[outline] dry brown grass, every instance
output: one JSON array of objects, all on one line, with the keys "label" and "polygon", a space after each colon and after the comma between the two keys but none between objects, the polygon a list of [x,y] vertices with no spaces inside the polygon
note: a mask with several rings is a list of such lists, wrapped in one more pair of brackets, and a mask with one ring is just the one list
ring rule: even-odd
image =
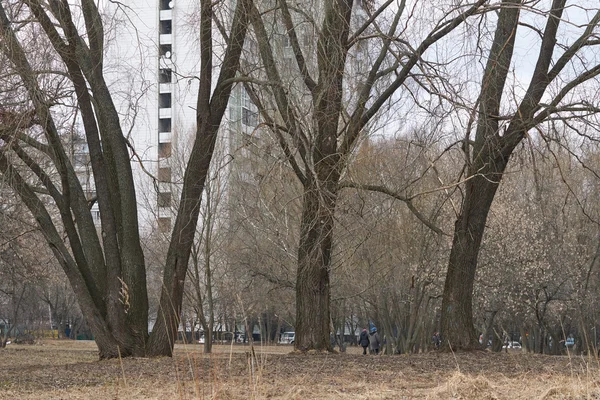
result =
[{"label": "dry brown grass", "polygon": [[204,354],[200,345],[177,345],[174,358],[132,359],[97,361],[97,350],[93,342],[61,341],[45,341],[34,345],[12,345],[0,352],[0,399],[7,399],[303,399],[399,399],[403,398],[448,399],[600,399],[600,381],[598,361],[573,357],[553,357],[514,353],[494,354],[483,352],[456,355],[439,353],[392,356],[362,356],[358,349],[350,348],[347,354],[292,354],[290,346],[256,346],[254,356],[247,345],[215,346],[214,354]]}]

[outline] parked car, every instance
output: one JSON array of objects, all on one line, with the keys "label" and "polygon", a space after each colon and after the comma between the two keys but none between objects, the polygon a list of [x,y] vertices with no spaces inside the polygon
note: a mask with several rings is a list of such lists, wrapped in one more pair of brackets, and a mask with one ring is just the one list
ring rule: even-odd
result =
[{"label": "parked car", "polygon": [[279,340],[279,344],[294,344],[295,338],[295,332],[285,332],[283,333],[282,333]]},{"label": "parked car", "polygon": [[508,344],[503,346],[503,350],[504,349],[508,347],[510,349],[522,349],[522,347],[520,343],[516,341],[511,341],[513,342],[508,342]]}]

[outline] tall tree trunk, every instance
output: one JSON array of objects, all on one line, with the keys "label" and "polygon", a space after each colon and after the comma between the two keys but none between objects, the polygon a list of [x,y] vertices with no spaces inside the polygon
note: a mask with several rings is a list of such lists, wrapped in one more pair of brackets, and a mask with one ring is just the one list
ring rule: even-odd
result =
[{"label": "tall tree trunk", "polygon": [[327,3],[322,30],[318,42],[318,58],[319,80],[313,92],[314,113],[313,117],[317,131],[315,137],[315,147],[311,149],[314,162],[314,170],[307,172],[304,182],[303,207],[298,255],[298,266],[296,286],[296,300],[297,308],[295,348],[304,351],[311,349],[331,351],[330,330],[330,273],[335,209],[337,200],[339,180],[343,164],[337,142],[342,96],[342,85],[347,52],[347,44],[351,13],[353,4],[352,0],[338,0]]},{"label": "tall tree trunk", "polygon": [[197,118],[196,136],[190,158],[186,167],[183,186],[177,216],[172,233],[165,268],[160,302],[156,322],[148,341],[148,354],[153,355],[172,355],[181,310],[185,280],[198,220],[204,186],[214,150],[218,132],[230,96],[234,78],[239,68],[240,57],[247,30],[248,12],[253,3],[253,0],[242,0],[237,2],[229,38],[218,79],[213,91],[212,80],[212,30],[213,4],[207,0],[201,2],[201,30],[200,34],[201,54],[200,86],[197,104]]}]

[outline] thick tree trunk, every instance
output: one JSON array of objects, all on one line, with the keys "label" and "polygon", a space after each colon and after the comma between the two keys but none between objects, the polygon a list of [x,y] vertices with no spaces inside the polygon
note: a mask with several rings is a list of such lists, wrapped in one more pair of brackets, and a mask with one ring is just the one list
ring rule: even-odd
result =
[{"label": "thick tree trunk", "polygon": [[481,176],[476,176],[467,183],[463,208],[456,222],[453,241],[445,284],[442,305],[442,316],[441,321],[443,346],[449,346],[453,349],[474,349],[479,347],[478,338],[474,329],[472,307],[473,287],[477,265],[477,260],[487,218],[499,181],[495,182],[505,169],[505,163],[501,161],[495,161],[499,171]]},{"label": "thick tree trunk", "polygon": [[296,330],[295,349],[302,351],[311,350],[332,351],[330,340],[330,278],[331,252],[333,237],[333,216],[335,208],[336,193],[324,193],[312,184],[305,187],[300,240],[298,252],[298,266],[296,288]]},{"label": "thick tree trunk", "polygon": [[207,353],[211,353],[212,351],[213,338],[213,334],[212,329],[213,331],[212,324],[209,330],[205,330],[205,342],[203,348],[204,352]]}]

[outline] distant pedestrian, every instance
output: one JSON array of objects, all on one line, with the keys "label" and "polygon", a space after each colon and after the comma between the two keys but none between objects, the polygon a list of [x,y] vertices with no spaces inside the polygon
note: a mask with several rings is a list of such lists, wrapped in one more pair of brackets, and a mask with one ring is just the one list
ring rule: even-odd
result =
[{"label": "distant pedestrian", "polygon": [[433,336],[432,337],[432,343],[434,347],[436,350],[440,348],[441,342],[441,337],[439,332],[434,332]]},{"label": "distant pedestrian", "polygon": [[359,345],[363,347],[363,355],[366,355],[367,353],[367,349],[370,343],[369,336],[367,330],[368,329],[363,329],[363,330],[360,335],[359,340]]},{"label": "distant pedestrian", "polygon": [[378,354],[379,352],[381,342],[376,328],[372,328],[371,331],[370,341],[371,345],[371,350],[373,353]]}]

